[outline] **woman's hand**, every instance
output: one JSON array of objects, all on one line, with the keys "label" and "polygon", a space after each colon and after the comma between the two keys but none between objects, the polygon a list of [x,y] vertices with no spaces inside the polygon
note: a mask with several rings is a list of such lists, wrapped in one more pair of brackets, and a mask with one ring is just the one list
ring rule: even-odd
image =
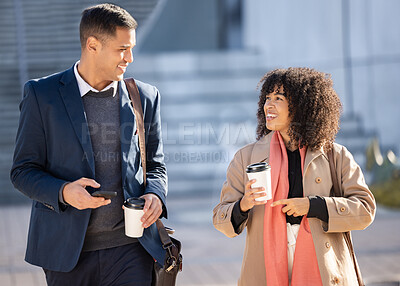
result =
[{"label": "woman's hand", "polygon": [[291,215],[295,216],[295,217],[307,215],[309,210],[310,204],[309,200],[306,196],[306,198],[298,198],[284,199],[273,202],[271,205],[273,207],[280,205],[284,205],[286,206],[282,207],[282,212],[285,213],[290,216]]},{"label": "woman's hand", "polygon": [[256,182],[256,179],[251,179],[253,180],[248,181],[245,186],[245,193],[240,202],[240,208],[242,212],[245,212],[251,209],[256,205],[262,205],[267,203],[267,201],[257,201],[254,199],[261,197],[266,196],[265,189],[264,187],[252,188],[251,185]]}]

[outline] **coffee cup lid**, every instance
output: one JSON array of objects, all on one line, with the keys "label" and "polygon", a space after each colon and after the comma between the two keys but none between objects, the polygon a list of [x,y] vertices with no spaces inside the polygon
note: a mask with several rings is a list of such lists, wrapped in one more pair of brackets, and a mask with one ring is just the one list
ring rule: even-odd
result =
[{"label": "coffee cup lid", "polygon": [[247,166],[246,171],[247,173],[251,173],[258,172],[266,170],[270,168],[269,164],[265,162],[258,162],[260,163],[255,163]]},{"label": "coffee cup lid", "polygon": [[128,208],[139,209],[143,209],[145,204],[145,200],[144,199],[135,197],[130,197],[132,198],[128,198],[124,203],[124,206]]}]

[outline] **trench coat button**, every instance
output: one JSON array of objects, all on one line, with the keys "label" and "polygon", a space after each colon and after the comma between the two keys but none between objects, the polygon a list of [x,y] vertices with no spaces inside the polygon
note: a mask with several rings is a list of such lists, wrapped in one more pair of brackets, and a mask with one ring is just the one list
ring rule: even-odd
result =
[{"label": "trench coat button", "polygon": [[341,207],[340,210],[342,212],[343,212],[347,209],[345,207]]},{"label": "trench coat button", "polygon": [[332,282],[335,284],[339,284],[340,283],[340,279],[338,277],[334,277]]},{"label": "trench coat button", "polygon": [[326,242],[325,244],[326,248],[330,248],[331,246],[329,242]]},{"label": "trench coat button", "polygon": [[319,184],[322,182],[322,179],[319,177],[318,176],[315,180],[316,183]]}]

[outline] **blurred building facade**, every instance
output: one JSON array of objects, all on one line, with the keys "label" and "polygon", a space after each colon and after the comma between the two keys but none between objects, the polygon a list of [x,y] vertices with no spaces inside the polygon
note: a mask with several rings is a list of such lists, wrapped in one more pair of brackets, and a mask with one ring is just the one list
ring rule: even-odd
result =
[{"label": "blurred building facade", "polygon": [[[332,74],[336,89],[345,106],[338,141],[348,146],[360,164],[365,165],[365,148],[371,137],[377,136],[385,147],[400,150],[400,133],[396,125],[400,120],[400,97],[396,95],[400,84],[400,34],[397,29],[400,23],[396,13],[400,7],[400,2],[393,0],[383,2],[376,0],[331,1],[305,0],[301,1],[231,0],[148,0],[113,1],[128,10],[139,22],[135,63],[128,68],[127,75],[157,85],[162,95],[163,134],[171,194],[190,195],[194,193],[217,195],[223,182],[227,165],[237,149],[255,139],[256,114],[258,97],[257,84],[264,73],[274,68],[294,66],[308,66]],[[18,117],[17,107],[21,96],[21,85],[25,80],[65,69],[73,65],[80,53],[78,26],[81,9],[100,1],[40,0],[3,0],[0,4],[0,34],[2,43],[0,47],[0,86],[2,91],[0,99],[0,200],[9,201],[19,199],[17,191],[12,190],[8,177]]]}]

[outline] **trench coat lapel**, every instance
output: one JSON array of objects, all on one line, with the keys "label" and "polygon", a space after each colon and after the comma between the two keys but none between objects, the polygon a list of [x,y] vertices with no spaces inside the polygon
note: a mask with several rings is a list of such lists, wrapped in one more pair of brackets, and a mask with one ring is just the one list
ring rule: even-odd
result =
[{"label": "trench coat lapel", "polygon": [[269,163],[270,144],[273,132],[272,132],[267,135],[263,137],[255,143],[251,156],[251,162],[252,164],[264,160],[264,161]]},{"label": "trench coat lapel", "polygon": [[303,178],[305,173],[306,174],[308,168],[313,160],[322,155],[326,156],[323,152],[322,148],[314,150],[310,150],[307,148],[306,156],[305,159],[304,163]]},{"label": "trench coat lapel", "polygon": [[84,158],[81,159],[87,159],[94,176],[95,172],[94,158],[93,151],[87,121],[86,115],[76,78],[75,78],[73,67],[66,71],[60,80],[61,84],[59,90],[60,94],[65,106],[71,122],[77,136],[82,146],[84,153]]}]

